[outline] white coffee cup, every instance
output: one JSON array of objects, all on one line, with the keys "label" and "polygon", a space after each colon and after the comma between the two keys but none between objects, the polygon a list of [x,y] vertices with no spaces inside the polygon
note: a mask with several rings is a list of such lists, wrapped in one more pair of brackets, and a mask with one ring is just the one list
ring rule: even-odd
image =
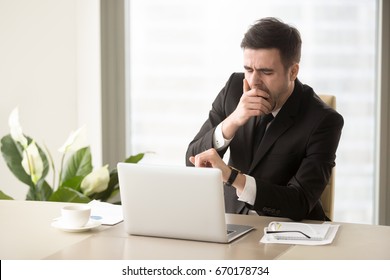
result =
[{"label": "white coffee cup", "polygon": [[90,206],[86,205],[68,205],[70,206],[66,206],[61,209],[61,222],[63,226],[70,228],[80,228],[84,226],[88,223],[91,214],[91,210]]}]

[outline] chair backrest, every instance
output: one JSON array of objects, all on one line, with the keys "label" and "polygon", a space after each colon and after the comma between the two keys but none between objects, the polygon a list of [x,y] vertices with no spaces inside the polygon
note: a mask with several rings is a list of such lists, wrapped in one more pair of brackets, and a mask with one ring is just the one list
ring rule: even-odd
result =
[{"label": "chair backrest", "polygon": [[[334,210],[334,178],[335,172],[334,168],[333,168],[331,176],[327,185],[321,196],[321,202],[325,213],[329,219],[333,220]],[[334,109],[336,109],[336,100],[335,96],[329,95],[319,95],[319,96],[322,100],[325,103]]]}]

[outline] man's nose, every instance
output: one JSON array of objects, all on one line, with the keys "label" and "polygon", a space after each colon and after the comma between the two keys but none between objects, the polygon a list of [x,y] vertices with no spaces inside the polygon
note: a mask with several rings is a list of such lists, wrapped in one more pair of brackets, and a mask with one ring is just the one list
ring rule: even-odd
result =
[{"label": "man's nose", "polygon": [[248,82],[249,82],[250,87],[253,88],[258,88],[262,86],[263,82],[260,75],[258,73],[254,72],[251,76]]}]

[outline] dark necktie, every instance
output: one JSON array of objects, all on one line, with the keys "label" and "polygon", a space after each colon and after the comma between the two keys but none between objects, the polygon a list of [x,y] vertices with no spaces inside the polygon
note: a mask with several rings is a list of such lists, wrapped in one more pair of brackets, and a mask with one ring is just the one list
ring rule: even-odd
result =
[{"label": "dark necktie", "polygon": [[256,151],[258,146],[259,146],[262,139],[264,135],[268,124],[272,121],[274,117],[273,116],[271,112],[270,114],[264,115],[261,117],[259,122],[255,129],[254,140],[254,151]]}]

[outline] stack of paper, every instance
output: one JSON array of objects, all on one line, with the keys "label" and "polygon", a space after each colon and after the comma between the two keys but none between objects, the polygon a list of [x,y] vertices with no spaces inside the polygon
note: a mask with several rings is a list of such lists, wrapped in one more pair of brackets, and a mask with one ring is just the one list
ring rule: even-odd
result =
[{"label": "stack of paper", "polygon": [[115,205],[110,203],[102,202],[95,200],[92,201],[88,203],[91,207],[91,218],[95,220],[99,220],[103,225],[114,225],[118,223],[123,221],[123,217],[122,206],[120,205]]},{"label": "stack of paper", "polygon": [[335,236],[338,229],[338,225],[333,225],[329,223],[317,224],[298,223],[292,222],[271,222],[264,230],[264,235],[260,242],[267,243],[275,243],[294,244],[313,245],[317,245],[330,244],[333,240]]}]

